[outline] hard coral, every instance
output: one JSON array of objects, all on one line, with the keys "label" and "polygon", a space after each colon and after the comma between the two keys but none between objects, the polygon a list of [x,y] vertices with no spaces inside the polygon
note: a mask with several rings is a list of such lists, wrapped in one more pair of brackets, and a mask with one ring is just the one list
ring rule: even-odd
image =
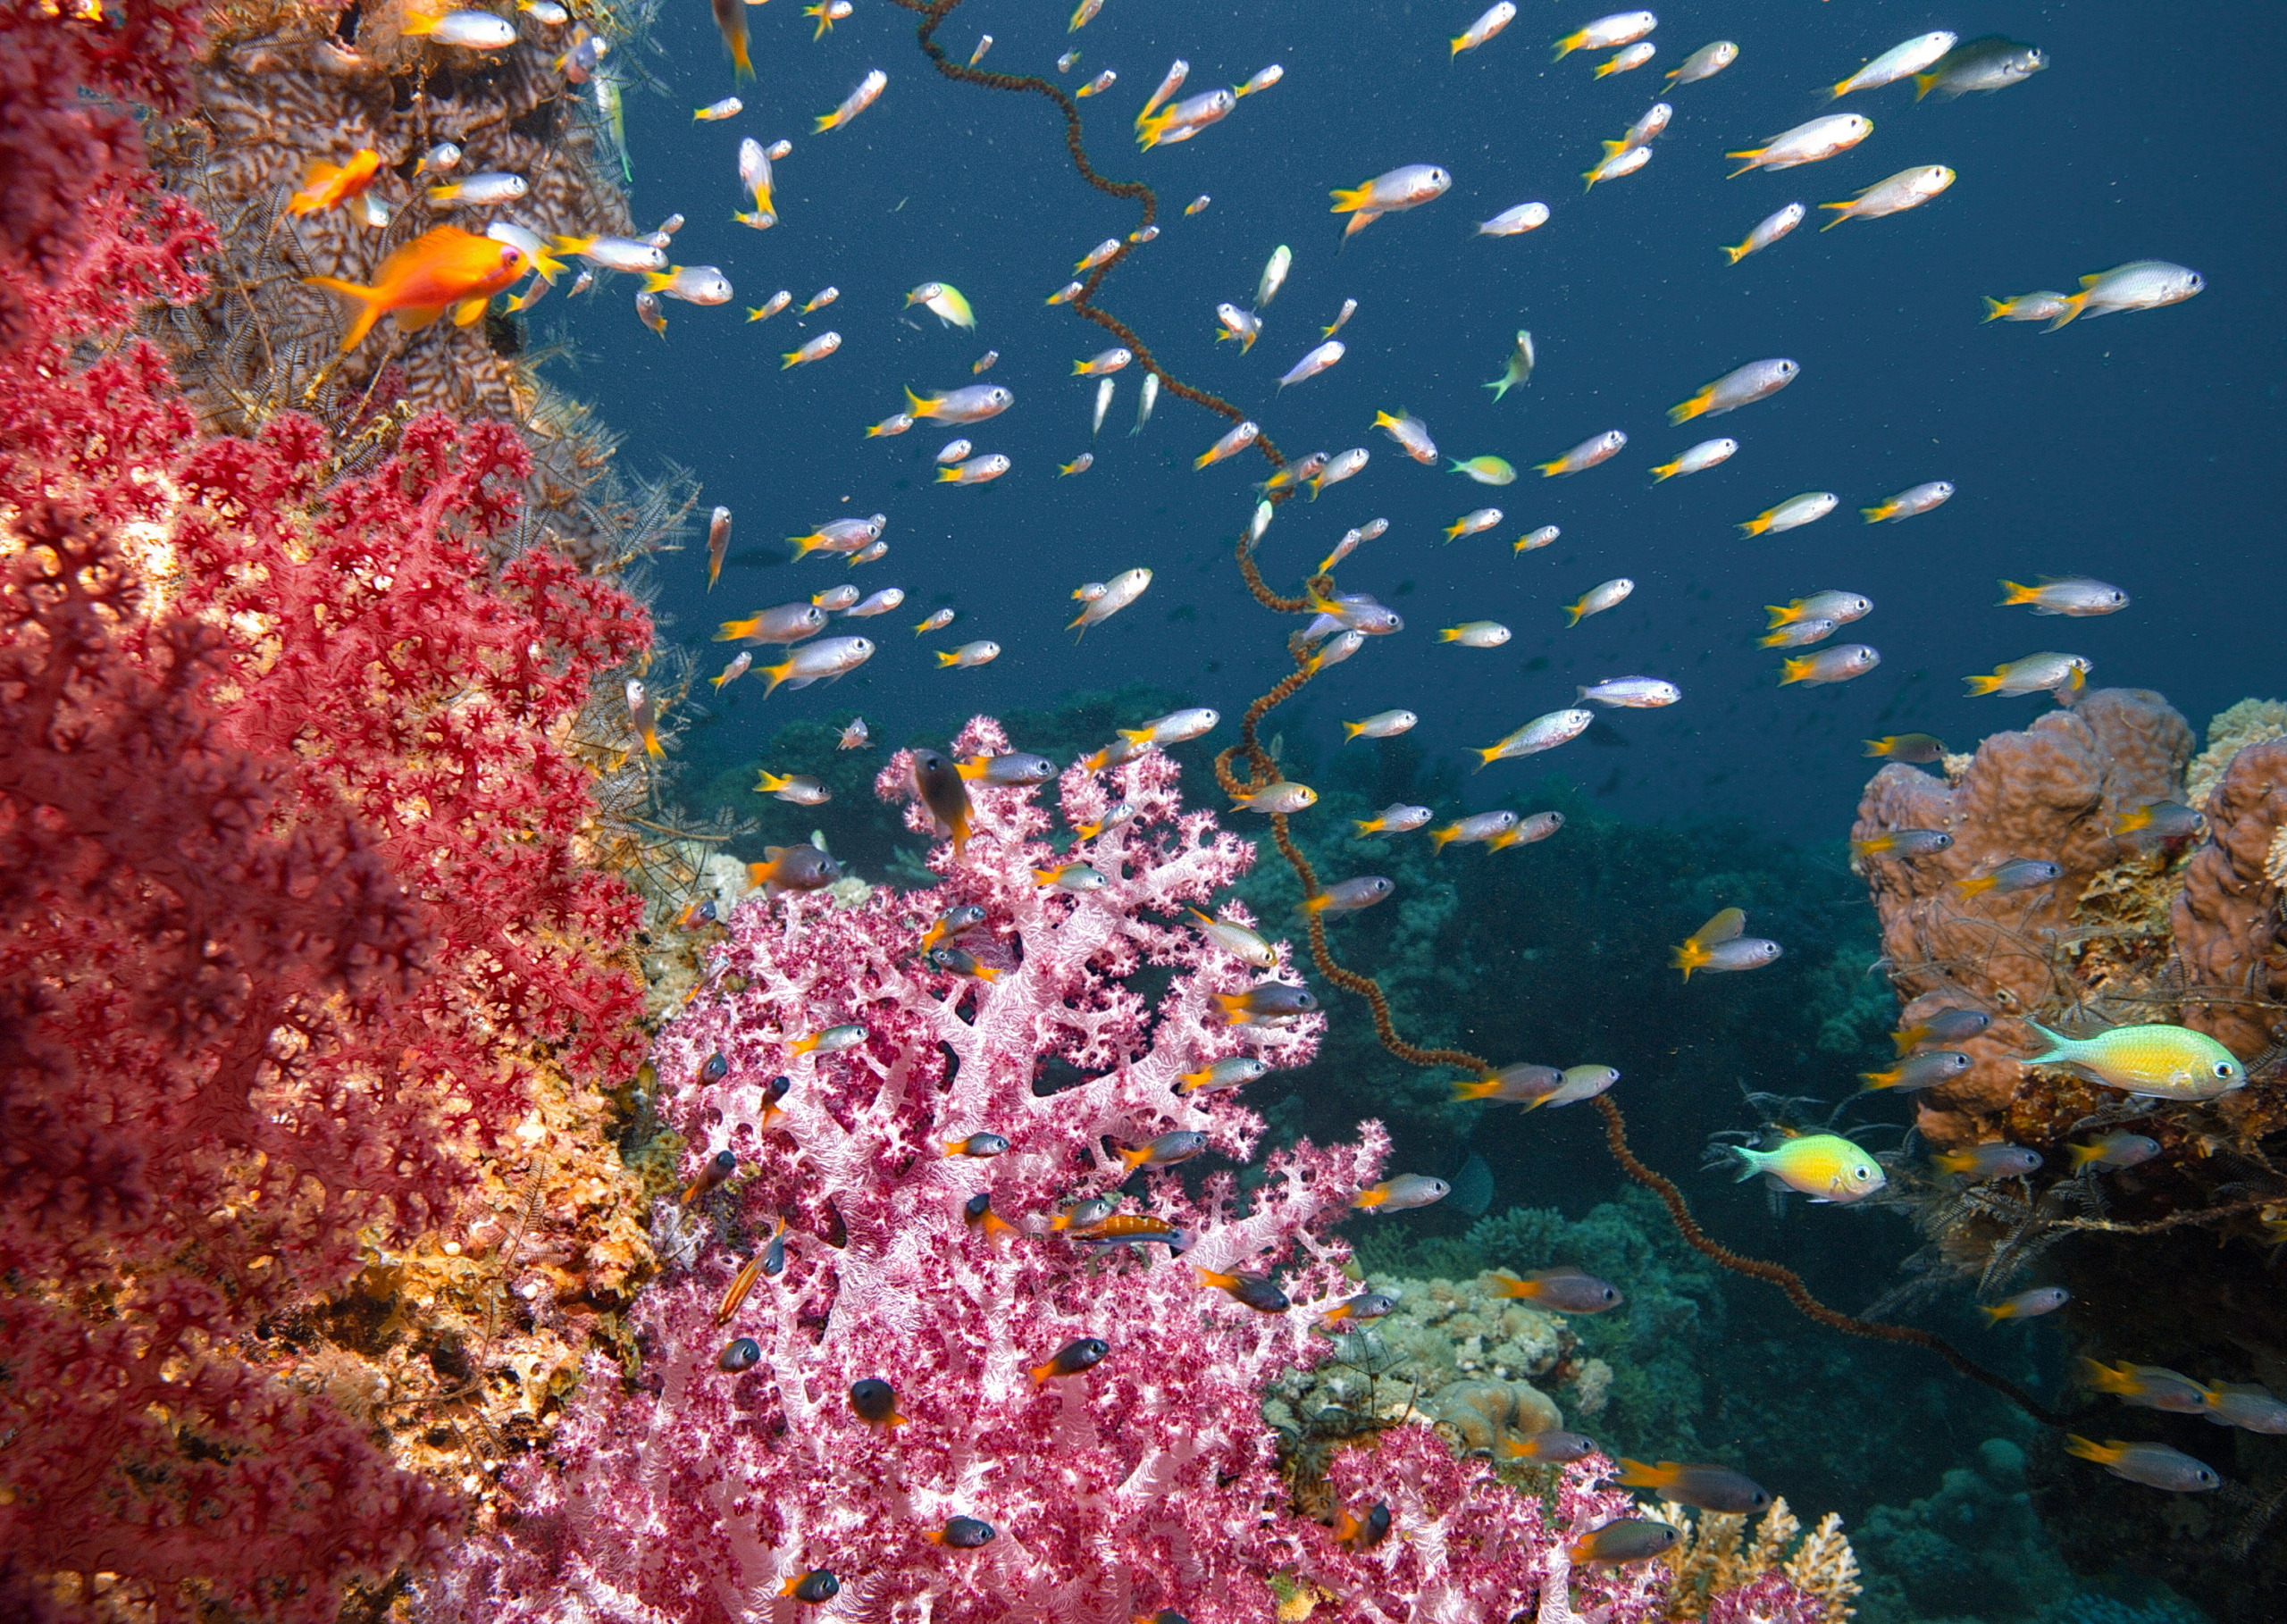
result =
[{"label": "hard coral", "polygon": [[[1279,1067],[1311,1058],[1318,1017],[1279,1029],[1226,1025],[1213,1000],[1255,981],[1245,965],[1177,922],[1244,870],[1252,849],[1178,802],[1174,764],[1152,752],[1100,777],[1075,766],[1060,784],[1066,822],[1093,823],[1123,798],[1135,816],[1060,852],[1033,790],[972,788],[976,828],[959,860],[938,849],[939,887],[904,896],[879,888],[851,907],[805,893],[741,903],[706,988],[655,1048],[665,1118],[687,1135],[692,1171],[728,1150],[740,1171],[658,1222],[693,1258],[638,1307],[647,1367],[615,1372],[599,1360],[552,1459],[518,1475],[522,1506],[429,1588],[437,1617],[515,1620],[580,1611],[656,1620],[771,1616],[787,1583],[817,1568],[839,1577],[842,1610],[872,1619],[1118,1618],[1170,1605],[1207,1624],[1270,1617],[1277,1574],[1343,1595],[1347,1617],[1504,1621],[1540,1592],[1558,1526],[1479,1466],[1457,1463],[1423,1427],[1403,1427],[1339,1465],[1357,1499],[1386,1499],[1394,1532],[1374,1550],[1353,1552],[1290,1511],[1258,1403],[1273,1371],[1321,1357],[1315,1315],[1354,1290],[1328,1226],[1376,1174],[1386,1141],[1375,1123],[1348,1147],[1295,1146],[1241,1174],[1130,1173],[1117,1148],[1197,1131],[1217,1162],[1249,1162],[1261,1123],[1229,1094],[1179,1092],[1183,1075],[1249,1048]],[[1119,1194],[1180,1229],[1181,1260],[1118,1246],[1101,1252],[1053,1220],[1072,1201]],[[951,906],[972,903],[987,917],[962,942],[991,977],[950,975],[920,955],[922,927]],[[1294,1307],[1264,1313],[1202,1283],[1195,1269],[1273,1274]],[[1636,1570],[1583,1583],[1630,1621],[1655,1607],[1658,1581]],[[1558,1517],[1618,1515],[1625,1497],[1588,1490],[1585,1469],[1566,1476]],[[869,1424],[848,1396],[859,1380],[891,1382],[904,1423]],[[1076,896],[1038,884],[1033,871],[1081,858],[1110,882]],[[984,1519],[998,1536],[971,1552],[928,1542],[955,1515]],[[741,1251],[784,1261],[728,1310]],[[1101,1363],[1059,1375],[1057,1352],[1088,1336],[1108,1346]],[[1005,750],[999,728],[980,719],[960,739],[963,751]],[[759,1357],[726,1374],[717,1360],[733,1336],[752,1337]],[[1010,1142],[989,1159],[951,1149],[987,1130]],[[849,1023],[864,1039],[829,1054],[808,1041]],[[885,795],[909,792],[903,758],[882,774]]]}]

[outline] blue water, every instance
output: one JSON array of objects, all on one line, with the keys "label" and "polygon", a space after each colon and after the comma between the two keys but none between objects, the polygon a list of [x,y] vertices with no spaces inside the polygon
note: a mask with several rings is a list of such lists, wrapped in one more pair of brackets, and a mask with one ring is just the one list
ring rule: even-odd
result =
[{"label": "blue water", "polygon": [[[2275,7],[1875,4],[1663,5],[1654,64],[1598,83],[1586,53],[1551,65],[1547,43],[1597,9],[1538,4],[1482,50],[1449,61],[1445,46],[1476,5],[1222,9],[1117,0],[1075,36],[1060,4],[972,0],[943,30],[957,60],[990,30],[992,69],[1043,72],[1077,46],[1068,88],[1110,65],[1120,83],[1083,106],[1096,162],[1159,189],[1163,231],[1099,293],[1175,373],[1255,414],[1287,454],[1370,447],[1363,475],[1280,513],[1261,549],[1266,573],[1289,590],[1346,528],[1385,515],[1393,527],[1339,573],[1402,611],[1409,626],[1316,683],[1271,726],[1334,744],[1339,718],[1408,706],[1432,757],[1454,761],[1601,677],[1643,672],[1681,682],[1682,705],[1612,716],[1586,741],[1471,780],[1470,805],[1519,804],[1553,770],[1631,818],[1731,812],[1797,838],[1838,836],[1864,780],[1856,740],[1912,728],[1965,748],[2047,703],[1963,698],[1959,677],[2042,648],[2090,656],[2099,682],[2159,688],[2195,719],[2275,683],[2274,468],[2280,447],[2280,144],[2269,81],[2287,46]],[[636,323],[626,279],[611,279],[573,322],[587,364],[566,380],[628,433],[632,471],[674,459],[738,515],[730,566],[709,598],[700,548],[661,561],[658,607],[672,636],[703,647],[715,620],[840,582],[836,561],[788,565],[784,538],[837,515],[886,512],[890,556],[848,578],[908,591],[906,610],[869,624],[882,652],[841,685],[764,699],[752,681],[727,691],[688,747],[723,764],[753,756],[784,721],[858,707],[883,739],[1144,677],[1234,714],[1284,671],[1283,625],[1249,601],[1228,555],[1266,467],[1252,455],[1197,473],[1188,465],[1227,425],[1173,398],[1131,439],[1140,369],[1127,372],[1101,438],[1087,433],[1093,387],[1069,366],[1112,340],[1045,298],[1092,246],[1137,223],[1134,208],[1077,180],[1046,102],[943,80],[914,47],[910,14],[872,0],[817,44],[792,0],[747,9],[759,74],[737,120],[694,125],[689,111],[733,88],[707,8],[674,6],[647,63],[665,91],[627,96],[639,228],[685,213],[675,259],[723,266],[739,299],[712,311],[673,305],[664,343]],[[1914,104],[1908,85],[1851,98],[1875,133],[1834,162],[1727,180],[1724,155],[1822,112],[1823,87],[1897,40],[1938,26],[2038,42],[2053,66],[2002,95]],[[2149,255],[2199,269],[2208,290],[2184,306],[2065,328],[1980,322],[1981,303]],[[1883,651],[1879,671],[1845,687],[1779,690],[1758,606],[1831,586],[1870,594],[1877,611],[1848,632]],[[930,457],[951,431],[865,439],[913,387],[956,387],[988,347],[1018,406],[968,436],[1017,465],[994,486],[936,487]],[[1715,249],[1790,199],[1815,205],[1926,162],[1960,172],[1950,192],[1914,213],[1797,234],[1731,269]],[[1194,65],[1187,94],[1280,62],[1286,80],[1188,144],[1138,154],[1128,120],[1177,54]],[[1669,96],[1676,117],[1645,172],[1583,194],[1578,174],[1658,96],[1664,69],[1718,37],[1741,42],[1735,67]],[[1453,172],[1447,197],[1341,242],[1328,190],[1416,161]],[[2107,620],[2041,620],[1994,607],[1996,576],[2089,573],[2126,587],[2134,607]],[[1803,364],[1793,388],[1720,421],[1667,428],[1663,410],[1736,364],[1771,355]],[[1495,452],[1526,471],[1504,491],[1408,462],[1370,423],[1403,405],[1456,456]],[[795,141],[777,170],[780,226],[762,234],[732,223],[739,138]],[[1073,586],[1141,563],[1157,573],[1144,600],[1077,644],[1064,632]],[[1296,257],[1252,354],[1213,342],[1217,301],[1250,303],[1263,261],[1282,242]],[[1733,525],[1798,490],[1836,490],[1842,511],[1789,535],[1744,541]],[[1864,526],[1854,510],[1928,478],[1959,487],[1945,508],[1899,525]],[[1631,436],[1618,459],[1572,479],[1541,481],[1527,466],[1613,426]],[[1345,360],[1281,396],[1274,382],[1353,296]],[[932,278],[959,285],[980,313],[974,335],[903,307],[904,290]],[[1728,465],[1654,487],[1645,469],[1718,432],[1742,441]],[[813,138],[809,122],[877,65],[889,90],[850,128]],[[842,298],[810,318],[745,325],[740,306],[834,284]],[[1622,607],[1567,632],[1557,607],[1620,573],[1638,583]],[[1520,326],[1539,346],[1534,381],[1496,405],[1487,390]],[[1497,652],[1437,647],[1437,626],[1496,618],[1516,632]],[[1479,238],[1473,223],[1531,197],[1555,213],[1525,238]],[[1005,650],[988,670],[939,673],[928,650],[983,636]],[[830,325],[846,342],[827,362],[782,373],[779,354]],[[1499,531],[1445,546],[1442,527],[1487,502],[1507,511]],[[947,633],[917,640],[910,624],[941,604],[961,615]],[[1552,522],[1563,540],[1518,558],[1506,542]],[[1067,481],[1054,468],[1087,448],[1097,465]]]}]

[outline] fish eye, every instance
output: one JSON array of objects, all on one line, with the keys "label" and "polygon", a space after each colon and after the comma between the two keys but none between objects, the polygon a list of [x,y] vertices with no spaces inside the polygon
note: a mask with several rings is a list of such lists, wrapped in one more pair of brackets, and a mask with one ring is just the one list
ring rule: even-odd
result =
[{"label": "fish eye", "polygon": [[2219,1061],[2212,1067],[2215,1076],[2220,1080],[2228,1080],[2237,1073],[2236,1063],[2230,1061]]}]

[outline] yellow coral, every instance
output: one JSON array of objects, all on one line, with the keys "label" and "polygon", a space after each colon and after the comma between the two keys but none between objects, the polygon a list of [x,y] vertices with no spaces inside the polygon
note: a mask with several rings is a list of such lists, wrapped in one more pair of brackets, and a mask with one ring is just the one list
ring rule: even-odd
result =
[{"label": "yellow coral", "polygon": [[1842,1624],[1854,1613],[1849,1603],[1859,1593],[1858,1569],[1838,1513],[1828,1513],[1809,1535],[1797,1541],[1802,1527],[1781,1496],[1755,1522],[1751,1536],[1745,1515],[1697,1512],[1674,1502],[1663,1502],[1655,1515],[1680,1530],[1681,1537],[1663,1559],[1675,1574],[1664,1618],[1676,1623],[1704,1619],[1711,1596],[1742,1586],[1775,1569],[1804,1593],[1818,1597],[1824,1605],[1826,1624]]}]

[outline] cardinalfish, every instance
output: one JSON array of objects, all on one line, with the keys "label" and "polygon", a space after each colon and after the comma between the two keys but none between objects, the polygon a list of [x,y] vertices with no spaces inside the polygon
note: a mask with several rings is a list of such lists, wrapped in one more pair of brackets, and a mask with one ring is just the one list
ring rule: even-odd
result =
[{"label": "cardinalfish", "polygon": [[1369,1550],[1381,1543],[1389,1531],[1393,1516],[1385,1502],[1376,1501],[1361,1515],[1354,1515],[1346,1509],[1338,1511],[1334,1528],[1334,1536],[1340,1543],[1355,1551]]},{"label": "cardinalfish", "polygon": [[1080,1374],[1100,1363],[1110,1352],[1109,1344],[1097,1337],[1080,1337],[1067,1343],[1047,1360],[1033,1369],[1030,1373],[1035,1385],[1043,1385],[1050,1379]]},{"label": "cardinalfish", "polygon": [[657,732],[658,716],[656,699],[640,681],[631,680],[626,683],[624,697],[631,728],[640,739],[648,756],[657,759],[665,754]]},{"label": "cardinalfish", "polygon": [[1351,1205],[1357,1210],[1384,1212],[1400,1211],[1436,1203],[1450,1193],[1451,1185],[1443,1179],[1415,1174],[1404,1174],[1370,1185],[1353,1199]]},{"label": "cardinalfish", "polygon": [[1681,970],[1687,982],[1695,971],[1739,971],[1760,967],[1776,960],[1783,951],[1774,941],[1743,937],[1745,913],[1736,907],[1722,909],[1683,942],[1672,950],[1671,966]]},{"label": "cardinalfish", "polygon": [[798,1040],[788,1045],[787,1051],[790,1057],[813,1052],[829,1055],[842,1052],[863,1043],[869,1034],[869,1029],[861,1023],[848,1023],[835,1025]]},{"label": "cardinalfish", "polygon": [[1214,994],[1213,1000],[1223,1013],[1226,1025],[1287,1025],[1319,1009],[1318,1001],[1307,988],[1278,982],[1263,983],[1240,994]]},{"label": "cardinalfish", "polygon": [[1397,1305],[1397,1298],[1388,1293],[1370,1291],[1353,1295],[1324,1312],[1320,1318],[1321,1327],[1329,1327],[1345,1320],[1353,1325],[1385,1317],[1395,1310]]},{"label": "cardinalfish", "polygon": [[1179,1130],[1159,1135],[1144,1144],[1118,1151],[1118,1158],[1126,1172],[1131,1173],[1140,1168],[1165,1167],[1196,1157],[1207,1148],[1207,1134],[1196,1130]]},{"label": "cardinalfish", "polygon": [[1574,1564],[1584,1566],[1628,1564],[1656,1558],[1674,1547],[1682,1536],[1679,1529],[1669,1524],[1645,1519],[1621,1519],[1570,1540],[1566,1550]]},{"label": "cardinalfish", "polygon": [[356,313],[341,342],[343,354],[356,348],[383,314],[394,314],[400,329],[407,333],[422,331],[449,310],[456,325],[467,326],[480,319],[491,296],[506,289],[532,268],[528,255],[513,245],[441,224],[393,252],[383,263],[370,287],[322,275],[303,278],[306,283],[331,292],[356,306]]},{"label": "cardinalfish", "polygon": [[962,1209],[963,1222],[969,1227],[979,1230],[992,1242],[1004,1235],[1011,1235],[1020,1233],[1016,1226],[1001,1218],[993,1210],[990,1193],[980,1193],[966,1200]]},{"label": "cardinalfish", "polygon": [[957,946],[946,945],[931,950],[926,956],[930,963],[944,972],[968,979],[993,983],[1004,973],[1000,968],[984,964],[966,950]]},{"label": "cardinalfish", "polygon": [[1292,1305],[1289,1297],[1269,1277],[1256,1273],[1220,1272],[1202,1268],[1197,1272],[1201,1286],[1222,1289],[1241,1303],[1259,1312],[1272,1314],[1286,1312]]},{"label": "cardinalfish", "polygon": [[982,925],[986,918],[986,910],[981,904],[963,904],[946,910],[925,932],[920,942],[920,949],[925,954],[943,942]]},{"label": "cardinalfish", "polygon": [[913,751],[911,769],[916,793],[952,841],[955,860],[959,862],[972,832],[972,807],[962,775],[952,761],[937,751],[925,749]]},{"label": "cardinalfish", "polygon": [[881,1427],[886,1433],[900,1426],[909,1424],[909,1419],[898,1412],[896,1394],[890,1383],[877,1378],[863,1378],[852,1384],[847,1393],[850,1411],[866,1425]]},{"label": "cardinalfish", "polygon": [[1604,1312],[1621,1304],[1623,1294],[1610,1284],[1575,1268],[1561,1267],[1535,1272],[1521,1277],[1507,1270],[1494,1270],[1483,1278],[1487,1291],[1495,1297],[1531,1300],[1562,1314],[1592,1314]]},{"label": "cardinalfish", "polygon": [[1758,1512],[1771,1506],[1772,1497],[1765,1489],[1739,1472],[1719,1465],[1661,1461],[1654,1465],[1622,1457],[1614,1480],[1622,1486],[1658,1488],[1669,1500],[1711,1512],[1738,1515]]},{"label": "cardinalfish", "polygon": [[1210,1092],[1242,1085],[1258,1079],[1268,1073],[1269,1066],[1253,1056],[1233,1056],[1195,1071],[1183,1074],[1177,1078],[1174,1090],[1178,1094]]},{"label": "cardinalfish", "polygon": [[739,1310],[758,1280],[765,1275],[775,1277],[784,1267],[783,1236],[786,1229],[785,1219],[781,1216],[767,1243],[757,1251],[737,1272],[715,1313],[715,1324],[718,1327],[727,1325]]}]

